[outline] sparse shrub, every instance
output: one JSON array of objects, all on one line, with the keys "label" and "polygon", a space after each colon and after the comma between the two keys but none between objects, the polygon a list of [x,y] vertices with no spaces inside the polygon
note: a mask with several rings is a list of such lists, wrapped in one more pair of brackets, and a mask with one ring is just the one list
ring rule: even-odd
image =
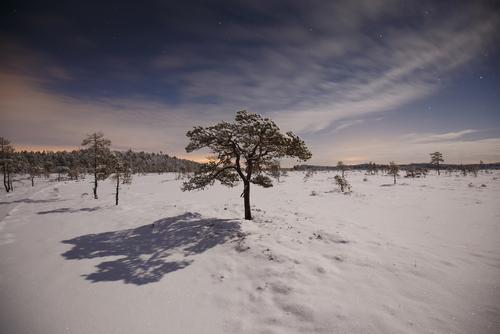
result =
[{"label": "sparse shrub", "polygon": [[478,169],[477,166],[471,166],[470,169],[471,173],[475,176],[473,177],[477,177],[478,173]]},{"label": "sparse shrub", "polygon": [[306,182],[311,178],[314,176],[315,172],[315,171],[311,169],[307,169],[309,170],[306,170],[303,180],[305,182]]},{"label": "sparse shrub", "polygon": [[406,173],[405,178],[418,178],[427,176],[428,170],[424,168],[416,168],[413,166],[411,166],[406,169]]},{"label": "sparse shrub", "polygon": [[80,167],[76,165],[70,168],[67,173],[71,180],[78,180],[79,177],[81,173]]},{"label": "sparse shrub", "polygon": [[368,180],[365,176],[363,179],[363,182],[367,182]]},{"label": "sparse shrub", "polygon": [[346,178],[336,174],[334,178],[336,183],[339,187],[341,192],[350,192],[351,190],[351,186],[346,179]]},{"label": "sparse shrub", "polygon": [[314,191],[311,191],[310,196],[317,196],[318,195],[316,191],[312,190]]}]

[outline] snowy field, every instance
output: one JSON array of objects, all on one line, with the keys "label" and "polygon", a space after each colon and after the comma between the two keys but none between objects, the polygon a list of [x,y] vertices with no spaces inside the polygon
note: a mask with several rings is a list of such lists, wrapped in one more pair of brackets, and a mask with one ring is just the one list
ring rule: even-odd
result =
[{"label": "snowy field", "polygon": [[253,221],[244,221],[241,187],[230,189],[218,185],[200,192],[180,192],[180,183],[173,174],[136,176],[132,185],[123,187],[119,206],[115,207],[111,180],[103,182],[99,189],[100,200],[93,200],[90,179],[78,182],[42,182],[34,188],[17,184],[14,193],[0,195],[0,332],[5,334],[114,333],[350,333],[500,333],[500,172],[463,177],[431,175],[423,179],[400,179],[395,187],[390,176],[365,176],[361,173],[347,173],[354,191],[346,196],[335,190],[332,173],[317,173],[305,183],[303,173],[295,172],[270,189],[252,187]]}]

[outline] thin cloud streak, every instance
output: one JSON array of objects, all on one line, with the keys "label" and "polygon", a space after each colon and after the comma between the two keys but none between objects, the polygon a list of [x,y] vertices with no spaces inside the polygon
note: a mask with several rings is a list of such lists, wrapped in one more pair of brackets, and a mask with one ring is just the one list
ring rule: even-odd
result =
[{"label": "thin cloud streak", "polygon": [[458,139],[462,139],[465,135],[481,132],[481,130],[473,129],[467,129],[459,131],[445,133],[435,134],[430,133],[416,134],[409,134],[404,137],[413,143],[438,143],[446,141],[453,141]]}]

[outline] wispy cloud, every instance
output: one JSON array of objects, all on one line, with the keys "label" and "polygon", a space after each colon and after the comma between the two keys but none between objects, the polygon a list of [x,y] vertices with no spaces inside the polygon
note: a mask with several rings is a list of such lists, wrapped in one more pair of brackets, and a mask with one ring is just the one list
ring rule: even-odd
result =
[{"label": "wispy cloud", "polygon": [[[167,67],[186,68],[193,64],[200,64],[200,69],[188,71],[182,75],[183,89],[181,93],[186,102],[209,97],[218,102],[221,111],[233,111],[243,107],[268,114],[279,121],[284,127],[304,133],[320,131],[341,120],[357,118],[392,110],[437,92],[448,78],[456,70],[479,54],[484,46],[492,40],[499,24],[499,16],[477,5],[470,12],[466,6],[462,11],[451,11],[448,17],[435,20],[426,17],[423,10],[419,15],[419,28],[382,26],[379,31],[366,31],[365,21],[371,21],[374,27],[379,20],[398,17],[400,8],[395,1],[368,1],[359,6],[352,6],[348,2],[304,8],[305,20],[287,23],[279,26],[265,26],[250,30],[243,26],[233,25],[228,28],[231,40],[238,42],[245,40],[251,47],[241,48],[215,44],[213,48],[218,51],[204,50],[194,46],[176,56],[169,55],[161,56],[154,60],[154,64]],[[305,26],[304,21],[311,22],[311,26]]]},{"label": "wispy cloud", "polygon": [[413,143],[437,143],[449,141],[453,141],[458,139],[462,139],[465,135],[481,132],[481,130],[473,129],[464,129],[464,130],[452,132],[433,134],[435,133],[430,133],[410,134],[403,136],[406,139]]}]

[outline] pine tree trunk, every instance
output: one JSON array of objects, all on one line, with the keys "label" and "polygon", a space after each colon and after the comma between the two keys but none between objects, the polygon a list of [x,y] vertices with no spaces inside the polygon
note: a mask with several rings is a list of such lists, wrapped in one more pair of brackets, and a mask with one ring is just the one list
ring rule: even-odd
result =
[{"label": "pine tree trunk", "polygon": [[14,190],[13,185],[13,184],[10,172],[8,172],[8,178],[9,190],[12,191]]},{"label": "pine tree trunk", "polygon": [[437,170],[439,176],[440,174],[440,170],[439,161],[437,164]]},{"label": "pine tree trunk", "polygon": [[32,187],[34,187],[34,178],[32,175],[31,180]]},{"label": "pine tree trunk", "polygon": [[396,183],[396,175],[394,173],[394,186]]},{"label": "pine tree trunk", "polygon": [[95,171],[94,176],[94,188],[93,186],[94,198],[97,199],[98,199],[97,191],[98,183],[97,174]]},{"label": "pine tree trunk", "polygon": [[9,192],[10,190],[9,185],[7,181],[7,173],[5,163],[4,161],[3,172],[3,181],[6,192]]},{"label": "pine tree trunk", "polygon": [[116,186],[115,201],[115,205],[118,205],[119,199],[119,174],[117,174],[116,177]]},{"label": "pine tree trunk", "polygon": [[98,199],[97,190],[98,185],[97,172],[97,162],[98,164],[97,157],[97,153],[98,155],[97,148],[97,139],[95,134],[94,136],[94,189],[93,187],[94,194],[94,198],[97,199]]},{"label": "pine tree trunk", "polygon": [[252,218],[251,214],[250,201],[250,184],[249,182],[245,182],[244,185],[244,204],[245,216],[245,220],[251,220]]}]

